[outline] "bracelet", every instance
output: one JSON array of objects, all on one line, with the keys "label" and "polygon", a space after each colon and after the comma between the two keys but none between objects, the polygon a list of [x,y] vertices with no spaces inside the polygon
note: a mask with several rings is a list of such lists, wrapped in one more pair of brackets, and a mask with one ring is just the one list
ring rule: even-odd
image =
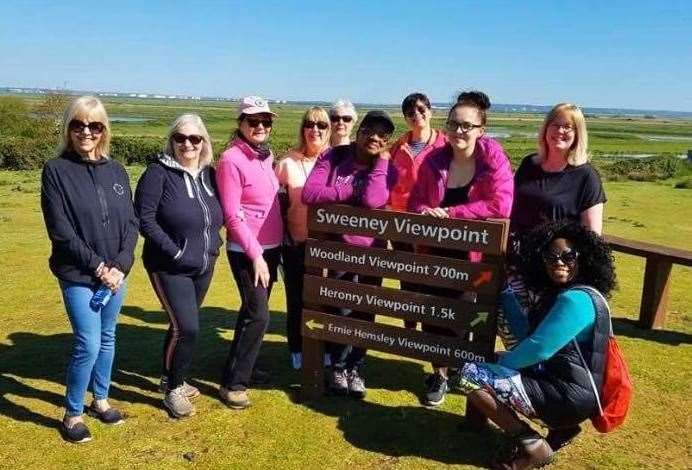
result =
[{"label": "bracelet", "polygon": [[96,277],[100,277],[103,273],[103,271],[105,267],[105,262],[101,262],[94,272],[94,273]]}]

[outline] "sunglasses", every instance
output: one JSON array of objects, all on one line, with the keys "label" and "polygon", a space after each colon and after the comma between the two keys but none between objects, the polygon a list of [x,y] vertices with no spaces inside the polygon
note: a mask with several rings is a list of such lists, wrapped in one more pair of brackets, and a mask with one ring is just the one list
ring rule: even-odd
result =
[{"label": "sunglasses", "polygon": [[257,118],[247,117],[245,120],[248,124],[250,127],[255,128],[262,124],[264,128],[271,128],[274,122],[270,119],[261,119]]},{"label": "sunglasses", "polygon": [[345,123],[349,123],[353,121],[353,117],[348,115],[341,116],[339,115],[331,115],[329,120],[333,123],[339,123],[337,122],[342,121]]},{"label": "sunglasses", "polygon": [[360,133],[367,137],[375,136],[375,135],[379,137],[383,141],[388,141],[391,136],[391,134],[384,131],[374,128],[366,127],[358,129],[358,133]]},{"label": "sunglasses", "polygon": [[475,124],[467,122],[459,122],[450,119],[446,123],[446,127],[447,131],[452,132],[458,132],[459,129],[461,129],[462,133],[468,133],[474,129],[483,127],[483,125]]},{"label": "sunglasses", "polygon": [[412,108],[407,110],[403,113],[406,117],[410,118],[414,117],[416,112],[421,115],[424,116],[428,110],[429,109],[423,106],[416,106]]},{"label": "sunglasses", "polygon": [[197,135],[186,135],[179,133],[174,133],[171,138],[178,144],[184,144],[187,140],[194,146],[199,144],[205,139],[201,136]]},{"label": "sunglasses", "polygon": [[104,131],[105,127],[104,123],[98,122],[91,122],[87,124],[79,120],[74,119],[69,122],[68,126],[70,131],[77,133],[83,133],[86,128],[88,128],[91,134],[100,134]]},{"label": "sunglasses", "polygon": [[314,121],[308,120],[303,123],[303,128],[306,129],[311,129],[315,127],[316,125],[319,130],[325,130],[329,128],[329,123],[321,121]]},{"label": "sunglasses", "polygon": [[573,250],[568,250],[561,253],[556,253],[552,251],[548,250],[543,252],[542,257],[545,263],[554,264],[561,260],[565,265],[574,265],[577,260],[578,256],[578,252]]}]

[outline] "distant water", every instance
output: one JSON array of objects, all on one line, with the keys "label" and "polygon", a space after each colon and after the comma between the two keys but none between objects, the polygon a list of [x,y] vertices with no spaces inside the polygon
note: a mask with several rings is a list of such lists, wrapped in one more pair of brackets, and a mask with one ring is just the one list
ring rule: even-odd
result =
[{"label": "distant water", "polygon": [[154,119],[141,117],[118,116],[110,116],[109,119],[112,122],[129,122],[138,123],[151,121]]}]

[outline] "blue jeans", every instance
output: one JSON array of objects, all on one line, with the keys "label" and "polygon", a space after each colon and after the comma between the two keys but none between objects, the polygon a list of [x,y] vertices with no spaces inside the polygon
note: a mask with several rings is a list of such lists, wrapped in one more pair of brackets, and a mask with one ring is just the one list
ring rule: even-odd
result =
[{"label": "blue jeans", "polygon": [[123,301],[126,289],[125,284],[113,295],[107,305],[99,312],[94,311],[89,305],[92,295],[98,287],[85,284],[60,281],[63,298],[74,335],[73,349],[67,370],[66,389],[66,416],[80,416],[83,412],[86,390],[91,389],[95,400],[107,399],[111,380],[111,374],[114,357],[115,333],[117,320]]}]

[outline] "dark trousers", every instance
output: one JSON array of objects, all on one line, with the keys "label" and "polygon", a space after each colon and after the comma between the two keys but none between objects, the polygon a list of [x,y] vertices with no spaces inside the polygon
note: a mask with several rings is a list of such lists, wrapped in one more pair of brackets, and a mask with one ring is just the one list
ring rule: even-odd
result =
[{"label": "dark trousers", "polygon": [[182,385],[192,361],[199,330],[199,310],[210,284],[213,272],[213,268],[203,274],[196,276],[173,275],[162,272],[151,272],[149,275],[153,288],[169,318],[170,325],[165,338],[163,352],[163,375],[167,377],[168,388],[172,389]]},{"label": "dark trousers", "polygon": [[[415,283],[400,280],[400,289],[411,292],[426,293],[427,291],[427,287],[423,285]],[[414,251],[414,245],[409,243],[404,242],[392,241],[392,245],[393,249],[397,251],[401,251],[413,253]],[[410,329],[416,329],[417,324],[418,322],[414,320],[404,320],[404,324],[405,328]]]},{"label": "dark trousers", "polygon": [[241,305],[229,353],[223,370],[222,385],[226,388],[232,390],[246,390],[249,385],[253,369],[260,350],[265,332],[269,322],[269,312],[268,301],[273,283],[276,279],[276,271],[280,260],[281,248],[265,249],[263,256],[269,268],[270,274],[270,281],[267,288],[254,284],[254,272],[251,260],[244,253],[231,251],[227,252],[233,276],[241,298]]},{"label": "dark trousers", "polygon": [[303,277],[305,273],[305,243],[301,243],[294,245],[287,245],[283,247],[282,254],[283,277],[285,286],[286,301],[287,309],[287,337],[290,353],[298,353],[302,352],[302,338],[301,329],[302,325],[303,293]]},{"label": "dark trousers", "polygon": [[[327,342],[326,347],[331,359],[332,368],[336,370],[349,370],[362,368],[367,351],[367,349],[351,345],[332,343]],[[370,285],[380,286],[383,278],[341,272],[332,273],[334,278]],[[376,316],[371,313],[355,311],[350,309],[339,308],[333,310],[332,313],[343,316],[347,316],[355,319],[373,322]]]}]

